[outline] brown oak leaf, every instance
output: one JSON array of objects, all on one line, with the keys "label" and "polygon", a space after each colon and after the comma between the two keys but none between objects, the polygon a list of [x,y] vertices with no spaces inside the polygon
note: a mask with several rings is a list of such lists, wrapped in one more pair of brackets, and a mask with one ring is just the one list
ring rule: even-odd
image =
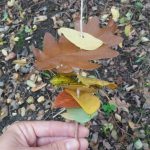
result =
[{"label": "brown oak leaf", "polygon": [[[117,45],[121,43],[122,43],[123,39],[121,37],[114,34],[117,30],[117,26],[115,22],[111,19],[109,21],[106,27],[104,28],[100,28],[99,25],[99,20],[97,16],[89,18],[88,23],[83,23],[83,31],[88,33],[103,41],[106,45],[111,46]],[[76,20],[75,23],[75,29],[79,31],[80,31],[80,20]]]},{"label": "brown oak leaf", "polygon": [[[60,37],[58,41],[54,39],[54,38],[50,33],[46,33],[44,37],[43,47],[43,51],[40,50],[36,48],[33,48],[33,52],[36,59],[35,63],[36,67],[40,70],[54,70],[60,73],[68,73],[72,72],[75,68],[77,68],[85,70],[92,70],[97,68],[101,66],[97,64],[95,64],[90,62],[90,60],[95,60],[99,59],[112,58],[118,56],[119,53],[118,52],[111,49],[107,44],[103,44],[102,46],[97,49],[93,51],[84,51],[80,49],[70,42],[63,36]],[[103,30],[114,30],[113,24],[112,27]],[[89,26],[87,23],[86,28],[92,28],[89,22]],[[102,30],[97,31],[98,32]],[[95,33],[96,35],[96,30]]]}]

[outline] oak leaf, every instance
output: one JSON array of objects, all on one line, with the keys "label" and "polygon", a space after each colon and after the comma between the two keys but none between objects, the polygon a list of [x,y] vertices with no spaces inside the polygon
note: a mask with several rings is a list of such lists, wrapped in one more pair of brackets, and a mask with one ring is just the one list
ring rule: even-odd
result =
[{"label": "oak leaf", "polygon": [[[117,36],[113,34],[116,29],[116,27],[113,23],[109,23],[109,24],[106,28],[102,29],[99,28],[98,24],[98,20],[94,18],[90,20],[89,20],[88,24],[84,24],[85,30],[90,32],[86,32],[91,34],[94,33],[94,36],[102,38],[102,42],[103,40],[105,44],[93,51],[84,51],[80,49],[76,46],[70,42],[63,36],[62,35],[58,41],[57,42],[51,34],[47,33],[44,35],[43,51],[40,50],[36,48],[33,48],[33,52],[36,59],[35,63],[36,67],[40,70],[52,70],[56,71],[60,73],[68,73],[73,72],[74,69],[77,68],[85,70],[92,70],[97,68],[100,66],[97,64],[91,63],[90,60],[96,60],[101,59],[112,58],[118,56],[118,52],[113,50],[108,46],[112,45],[110,46],[120,43],[120,37]],[[111,40],[108,38],[111,37]]]},{"label": "oak leaf", "polygon": [[[121,43],[122,43],[123,39],[121,37],[114,34],[117,30],[117,26],[115,22],[111,19],[110,21],[109,19],[108,25],[104,28],[100,28],[99,25],[99,21],[98,17],[94,16],[96,17],[93,17],[89,18],[88,23],[83,23],[83,31],[88,33],[101,40],[108,46],[112,46],[117,45]],[[81,21],[77,20],[75,22],[75,29],[79,31],[80,29],[80,22]]]},{"label": "oak leaf", "polygon": [[56,98],[53,105],[54,108],[77,108],[81,106],[75,101],[75,100],[72,96],[65,91],[64,91],[60,93]]},{"label": "oak leaf", "polygon": [[[63,73],[67,73],[72,72],[74,68],[78,68],[86,70],[92,70],[99,67],[99,65],[91,63],[90,63],[88,58],[82,59],[82,55],[78,54],[79,51],[80,52],[79,48],[75,46],[71,43],[62,37],[61,37],[59,41],[57,42],[51,34],[47,33],[46,33],[44,37],[44,44],[43,51],[33,47],[33,52],[36,59],[35,63],[36,67],[40,70],[50,70],[54,69],[58,72]],[[77,52],[77,55],[74,54],[76,54]]]}]

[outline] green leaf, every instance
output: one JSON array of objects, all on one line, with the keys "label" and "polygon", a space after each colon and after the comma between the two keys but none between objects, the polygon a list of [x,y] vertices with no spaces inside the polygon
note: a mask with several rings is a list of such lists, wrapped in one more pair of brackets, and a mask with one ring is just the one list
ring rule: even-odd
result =
[{"label": "green leaf", "polygon": [[143,8],[143,4],[139,1],[135,3],[135,5],[136,9],[141,10]]},{"label": "green leaf", "polygon": [[73,120],[82,124],[83,124],[89,121],[98,114],[96,113],[98,112],[93,113],[92,115],[88,115],[88,114],[84,112],[82,108],[71,108],[66,110],[68,111],[60,115],[66,119],[71,120]]},{"label": "green leaf", "polygon": [[8,18],[8,14],[6,10],[5,10],[3,14],[3,16],[2,21],[6,21]]},{"label": "green leaf", "polygon": [[25,33],[31,33],[32,35],[32,29],[30,28],[26,25],[25,28]]},{"label": "green leaf", "polygon": [[106,115],[110,115],[111,113],[115,112],[117,108],[116,105],[112,104],[104,104],[102,107],[102,108]]},{"label": "green leaf", "polygon": [[129,10],[126,15],[128,21],[129,20],[130,21],[132,19],[133,15],[133,13]]},{"label": "green leaf", "polygon": [[123,18],[120,18],[119,22],[120,24],[124,24],[128,22],[128,19],[125,17],[121,17]]},{"label": "green leaf", "polygon": [[138,150],[142,148],[143,146],[143,145],[140,139],[138,139],[134,144],[135,149]]},{"label": "green leaf", "polygon": [[127,37],[129,37],[131,34],[131,30],[132,26],[130,24],[126,26],[125,25],[125,29],[124,32]]}]

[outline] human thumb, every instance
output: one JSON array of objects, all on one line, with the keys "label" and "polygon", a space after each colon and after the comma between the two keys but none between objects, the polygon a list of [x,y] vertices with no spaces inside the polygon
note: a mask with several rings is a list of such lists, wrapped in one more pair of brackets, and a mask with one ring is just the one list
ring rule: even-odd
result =
[{"label": "human thumb", "polygon": [[75,139],[66,139],[68,140],[54,142],[47,145],[45,145],[40,147],[34,148],[29,149],[31,150],[78,150],[79,148],[79,142]]}]

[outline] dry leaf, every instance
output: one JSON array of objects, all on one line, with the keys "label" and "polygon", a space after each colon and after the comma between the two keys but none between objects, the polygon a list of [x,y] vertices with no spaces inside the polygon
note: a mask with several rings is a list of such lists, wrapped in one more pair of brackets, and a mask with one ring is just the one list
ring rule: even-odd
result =
[{"label": "dry leaf", "polygon": [[94,78],[87,77],[83,77],[79,75],[77,76],[80,82],[88,87],[93,86],[104,87],[108,87],[112,89],[118,88],[116,87],[118,86],[114,83],[109,82],[102,80],[101,80]]},{"label": "dry leaf", "polygon": [[111,99],[112,100],[108,102],[111,104],[113,104],[117,106],[119,112],[123,111],[121,110],[128,112],[129,113],[128,107],[129,109],[130,105],[130,104],[125,102],[124,100],[120,100],[119,98],[115,97]]},{"label": "dry leaf", "polygon": [[19,60],[14,60],[13,63],[15,64],[19,64],[17,65],[23,66],[27,64],[27,60],[25,59],[19,59],[21,60],[17,59]]},{"label": "dry leaf", "polygon": [[56,98],[53,105],[54,108],[76,108],[80,107],[80,106],[72,96],[65,91],[64,91],[60,93]]},{"label": "dry leaf", "polygon": [[100,102],[99,98],[95,96],[91,93],[85,92],[80,92],[79,97],[78,95],[76,91],[77,90],[70,90],[66,89],[65,91],[70,94],[83,109],[87,114],[92,114],[98,110],[100,106]]},{"label": "dry leaf", "polygon": [[111,11],[113,20],[115,21],[119,21],[118,20],[120,16],[119,9],[113,6],[112,5]]},{"label": "dry leaf", "polygon": [[[93,17],[89,18],[88,22],[87,24],[83,23],[83,31],[88,33],[99,39],[104,42],[104,44],[107,46],[105,47],[117,45],[121,43],[122,43],[123,39],[119,36],[113,34],[117,31],[117,26],[113,20],[111,20],[109,21],[107,26],[104,28],[100,28],[99,25],[99,21],[98,17],[94,16],[96,17]],[[80,20],[76,20],[78,21],[75,21],[75,29],[79,31],[80,31]]]},{"label": "dry leaf", "polygon": [[100,45],[101,47],[103,43],[102,41],[87,33],[83,32],[83,33],[82,37],[80,32],[73,29],[67,28],[62,27],[62,29],[61,27],[58,31],[58,33],[61,37],[62,33],[70,42],[74,44],[81,49],[86,50],[94,50],[100,47]]},{"label": "dry leaf", "polygon": [[[72,72],[74,68],[78,68],[88,70],[92,70],[99,67],[99,65],[95,64],[89,62],[90,59],[81,59],[81,55],[79,54],[78,53],[80,51],[78,47],[75,46],[62,37],[58,42],[53,38],[51,34],[47,33],[46,32],[44,39],[44,50],[43,52],[38,49],[34,48],[33,47],[33,52],[36,58],[36,62],[35,64],[39,70],[50,70],[54,69],[58,72],[63,73],[67,73]],[[77,54],[75,57],[76,52]],[[80,61],[77,61],[78,60]]]},{"label": "dry leaf", "polygon": [[[56,41],[52,35],[48,33],[45,34],[44,39],[43,48],[43,52],[36,48],[33,48],[33,52],[35,56],[36,60],[35,64],[39,70],[54,70],[60,73],[68,73],[72,72],[75,68],[77,68],[85,70],[92,70],[98,68],[99,66],[98,64],[94,64],[89,61],[91,60],[95,60],[99,59],[112,58],[118,56],[118,52],[113,50],[108,46],[110,46],[118,44],[122,42],[122,38],[118,36],[114,35],[114,33],[116,30],[116,26],[113,21],[110,21],[107,27],[103,29],[99,28],[99,24],[98,19],[97,17],[93,17],[88,23],[83,25],[83,29],[85,29],[85,32],[88,31],[87,33],[91,34],[96,37],[103,40],[105,44],[93,51],[85,51],[81,50],[73,44],[70,42],[63,36],[60,37],[59,41]],[[78,28],[80,22],[76,22],[76,28]],[[94,28],[92,27],[95,26]]]},{"label": "dry leaf", "polygon": [[125,28],[124,32],[127,37],[129,37],[131,34],[131,29],[132,27],[130,23],[129,25],[125,26]]},{"label": "dry leaf", "polygon": [[34,92],[35,92],[43,88],[48,84],[45,83],[41,83],[40,85],[36,85],[36,87],[32,87],[31,91]]}]

